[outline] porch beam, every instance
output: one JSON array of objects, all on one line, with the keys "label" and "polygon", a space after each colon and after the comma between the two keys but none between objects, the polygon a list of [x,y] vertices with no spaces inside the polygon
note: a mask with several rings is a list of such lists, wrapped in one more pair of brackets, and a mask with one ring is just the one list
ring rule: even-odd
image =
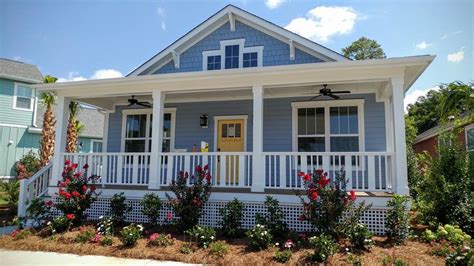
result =
[{"label": "porch beam", "polygon": [[61,176],[61,172],[63,168],[63,161],[61,157],[61,153],[65,152],[66,142],[66,136],[68,120],[70,99],[63,96],[57,96],[56,116],[55,141],[54,154],[52,160],[52,176],[50,182],[50,186],[57,186],[59,179]]},{"label": "porch beam", "polygon": [[395,77],[391,79],[392,90],[393,126],[394,131],[393,131],[395,154],[395,174],[393,180],[393,188],[397,194],[405,195],[409,195],[409,192],[407,176],[407,169],[406,146],[405,131],[404,108],[404,81],[403,77]]},{"label": "porch beam", "polygon": [[160,90],[156,89],[152,91],[153,103],[152,139],[151,151],[149,169],[149,182],[148,189],[160,189],[160,177],[162,146],[162,142],[163,136],[162,132],[163,124],[163,117],[164,109],[165,93]]},{"label": "porch beam", "polygon": [[264,168],[265,165],[263,153],[263,101],[264,91],[263,86],[259,85],[252,85],[253,99],[253,148],[252,185],[251,192],[263,192],[265,184],[265,175]]}]

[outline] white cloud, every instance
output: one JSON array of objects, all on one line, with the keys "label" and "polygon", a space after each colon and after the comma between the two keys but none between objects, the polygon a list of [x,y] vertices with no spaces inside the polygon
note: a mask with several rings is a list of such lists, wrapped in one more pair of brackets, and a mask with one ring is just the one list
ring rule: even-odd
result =
[{"label": "white cloud", "polygon": [[456,31],[444,34],[441,38],[441,40],[443,40],[449,37],[450,36],[452,36],[460,34],[464,31],[461,30],[457,30],[459,31]]},{"label": "white cloud", "polygon": [[166,31],[166,25],[164,21],[161,21],[161,27],[163,31]]},{"label": "white cloud", "polygon": [[275,9],[279,7],[279,6],[285,2],[287,1],[285,0],[266,0],[265,3],[266,6],[270,9]]},{"label": "white cloud", "polygon": [[58,78],[58,82],[81,81],[91,79],[103,79],[112,78],[123,77],[123,74],[119,71],[112,69],[101,69],[96,71],[95,71],[93,75],[88,78],[86,78],[82,76],[77,72],[69,72],[67,78],[62,78],[64,77]]},{"label": "white cloud", "polygon": [[448,61],[453,63],[457,63],[461,62],[464,58],[464,47],[461,47],[459,51],[454,53],[448,54],[447,59]]},{"label": "white cloud", "polygon": [[329,38],[335,35],[340,35],[349,34],[353,29],[355,22],[360,18],[353,8],[342,6],[320,6],[311,10],[307,13],[306,18],[300,17],[293,19],[285,28],[302,36],[316,41],[327,42]]},{"label": "white cloud", "polygon": [[426,49],[432,45],[431,43],[426,43],[425,41],[421,41],[423,42],[416,44],[416,48],[419,50],[423,50]]},{"label": "white cloud", "polygon": [[440,89],[439,86],[435,86],[435,87],[424,89],[414,90],[410,90],[405,96],[404,101],[405,113],[407,110],[407,108],[409,104],[414,104],[417,100],[419,97],[424,96],[431,90],[438,90]]},{"label": "white cloud", "polygon": [[166,31],[166,26],[165,22],[166,14],[165,9],[161,7],[158,7],[156,13],[157,11],[157,13],[161,20],[161,27],[163,31]]}]

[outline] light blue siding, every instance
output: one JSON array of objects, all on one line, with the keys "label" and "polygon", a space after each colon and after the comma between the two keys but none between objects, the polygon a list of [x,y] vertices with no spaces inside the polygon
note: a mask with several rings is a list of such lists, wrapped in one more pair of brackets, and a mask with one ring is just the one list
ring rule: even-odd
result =
[{"label": "light blue siding", "polygon": [[[214,150],[214,116],[227,115],[248,115],[247,136],[247,150],[252,151],[252,123],[253,117],[252,104],[252,100],[242,100],[240,101],[202,102],[194,103],[187,103],[167,104],[166,107],[176,107],[176,127],[175,148],[191,150],[194,143],[198,145],[202,141],[207,141],[210,145],[210,151]],[[291,103],[297,101],[303,101],[309,98],[284,98],[264,99],[263,145],[264,151],[292,151],[292,112]],[[385,126],[384,103],[375,101],[375,94],[363,94],[342,96],[342,99],[365,99],[364,111],[365,115],[365,147],[366,151],[386,151],[385,132]],[[122,114],[122,108],[117,106],[116,113],[110,114],[109,121],[108,152],[119,152],[121,143]],[[209,128],[201,128],[199,124],[199,118],[203,114],[209,114]]]},{"label": "light blue siding", "polygon": [[295,49],[295,60],[290,60],[289,55],[289,45],[249,26],[236,20],[235,31],[230,31],[230,27],[228,22],[195,44],[180,55],[180,69],[175,69],[173,61],[171,61],[152,74],[158,74],[184,72],[202,71],[203,62],[202,53],[204,51],[220,49],[220,41],[225,40],[240,39],[245,38],[245,47],[258,46],[264,46],[263,53],[263,66],[270,66],[296,64],[324,62],[321,59],[308,54],[298,49]]},{"label": "light blue siding", "polygon": [[7,124],[22,125],[24,126],[31,125],[33,113],[32,111],[19,110],[13,109],[14,93],[15,82],[11,80],[5,79],[0,79],[0,123]]}]

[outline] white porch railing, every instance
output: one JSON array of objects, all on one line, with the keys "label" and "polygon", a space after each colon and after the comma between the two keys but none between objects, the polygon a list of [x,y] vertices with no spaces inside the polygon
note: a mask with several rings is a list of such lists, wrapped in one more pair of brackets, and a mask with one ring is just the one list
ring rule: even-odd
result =
[{"label": "white porch railing", "polygon": [[[180,171],[188,172],[190,176],[195,174],[195,167],[199,165],[203,166],[208,165],[213,187],[251,187],[252,183],[252,153],[248,152],[209,152],[207,153],[163,153],[161,161],[162,163],[160,170],[160,185],[170,185],[172,181],[175,181]],[[188,178],[189,185],[194,181]]]},{"label": "white porch railing", "polygon": [[61,157],[62,159],[61,163],[64,164],[64,160],[68,160],[72,163],[77,163],[80,170],[86,163],[89,165],[88,174],[100,176],[99,182],[103,185],[110,184],[143,185],[148,185],[149,179],[150,153],[63,153]]},{"label": "white porch railing", "polygon": [[32,176],[27,179],[22,179],[20,182],[20,186],[18,206],[18,216],[23,218],[26,214],[26,211],[29,206],[33,200],[44,195],[47,192],[52,172],[52,164],[50,163]]},{"label": "white porch railing", "polygon": [[300,172],[310,173],[316,169],[322,169],[329,174],[330,180],[334,180],[337,171],[344,169],[348,187],[361,191],[388,191],[392,189],[392,180],[393,154],[388,152],[340,152],[328,153],[324,152],[320,153],[282,152],[265,152],[265,188],[293,189],[302,187],[302,181],[298,174]]}]

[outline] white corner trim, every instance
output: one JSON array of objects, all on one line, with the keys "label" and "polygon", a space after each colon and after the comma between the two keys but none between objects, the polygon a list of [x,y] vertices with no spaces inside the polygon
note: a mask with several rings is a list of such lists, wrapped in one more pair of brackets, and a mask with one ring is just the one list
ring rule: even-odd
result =
[{"label": "white corner trim", "polygon": [[180,54],[173,50],[172,52],[171,52],[174,63],[175,68],[178,69],[180,68]]},{"label": "white corner trim", "polygon": [[228,11],[228,14],[230,26],[230,31],[235,31],[235,19],[231,11]]},{"label": "white corner trim", "polygon": [[8,124],[4,123],[0,123],[0,127],[8,127],[23,128],[28,128],[28,126],[22,125]]},{"label": "white corner trim", "polygon": [[294,41],[290,39],[289,42],[289,48],[290,52],[289,54],[290,60],[295,60],[295,47],[293,42]]},{"label": "white corner trim", "polygon": [[247,132],[248,128],[247,127],[248,115],[224,115],[220,116],[214,116],[214,142],[213,149],[214,147],[214,152],[217,152],[217,146],[218,130],[217,125],[218,127],[218,121],[221,120],[232,120],[243,119],[244,121],[244,127],[243,131],[244,135],[244,152],[248,151],[247,150]]},{"label": "white corner trim", "polygon": [[[28,85],[29,84],[15,82],[14,84],[14,88],[13,103],[12,109],[16,110],[25,111],[33,111],[34,107],[35,99],[34,92],[35,90]],[[17,96],[18,86],[22,86],[30,88],[31,90],[30,104],[30,108],[28,109],[24,108],[20,108],[16,106],[17,102]],[[26,98],[25,96],[24,98]]]}]

